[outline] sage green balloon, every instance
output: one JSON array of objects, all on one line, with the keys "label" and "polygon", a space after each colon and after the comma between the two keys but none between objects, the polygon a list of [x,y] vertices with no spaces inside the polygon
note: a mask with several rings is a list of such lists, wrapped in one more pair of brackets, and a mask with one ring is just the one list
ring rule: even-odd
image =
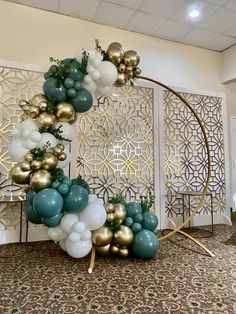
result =
[{"label": "sage green balloon", "polygon": [[156,236],[152,231],[146,229],[142,229],[142,230],[134,234],[134,240],[132,244],[132,250],[135,256],[139,258],[146,259],[150,259],[154,257],[157,252],[159,248],[159,241]]},{"label": "sage green balloon", "polygon": [[76,112],[83,113],[87,111],[92,107],[93,101],[93,97],[91,93],[87,90],[83,88],[82,89],[78,91],[76,96],[75,97],[70,99],[70,101],[74,108]]},{"label": "sage green balloon", "polygon": [[48,218],[42,218],[42,223],[48,227],[55,227],[60,224],[60,222],[64,214],[63,212],[59,212],[59,213],[52,217]]},{"label": "sage green balloon", "polygon": [[25,211],[27,219],[28,219],[28,221],[34,224],[42,224],[41,217],[37,214],[33,208],[33,206],[29,203],[28,203]]},{"label": "sage green balloon", "polygon": [[156,215],[154,213],[150,212],[145,212],[143,215],[142,227],[149,230],[154,231],[158,225],[158,219]]},{"label": "sage green balloon", "polygon": [[142,209],[140,203],[136,202],[131,202],[127,204],[126,207],[127,211],[127,215],[128,217],[132,217],[137,214],[141,214],[142,213]]},{"label": "sage green balloon", "polygon": [[69,192],[63,196],[64,200],[64,210],[71,213],[75,213],[80,212],[87,206],[88,202],[88,193],[86,189],[80,186],[76,185],[71,185],[69,189]]}]

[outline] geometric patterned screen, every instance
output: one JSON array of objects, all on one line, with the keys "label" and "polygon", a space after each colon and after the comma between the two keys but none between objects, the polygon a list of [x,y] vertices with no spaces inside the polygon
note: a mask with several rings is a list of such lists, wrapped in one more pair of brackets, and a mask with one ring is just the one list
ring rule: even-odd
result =
[{"label": "geometric patterned screen", "polygon": [[[165,169],[165,209],[167,217],[174,217],[182,213],[182,200],[178,192],[186,190],[201,192],[204,187],[204,182],[207,176],[207,153],[203,138],[202,132],[197,121],[185,104],[176,96],[170,92],[165,90],[163,95],[164,125],[164,133],[165,155],[164,159]],[[192,106],[197,113],[204,125],[210,149],[211,165],[211,177],[208,191],[212,193],[213,205],[214,212],[221,213],[225,211],[226,204],[225,189],[225,176],[224,153],[222,110],[222,98],[220,97],[186,93],[180,93]],[[205,203],[199,214],[209,214],[211,209],[210,204],[210,197],[206,197]],[[199,197],[191,197],[191,208],[195,207],[199,201]]]},{"label": "geometric patterned screen", "polygon": [[93,193],[97,194],[99,198],[103,198],[105,202],[119,190],[129,200],[139,199],[148,195],[150,191],[154,195],[154,172],[153,129],[153,89],[145,87],[137,87],[125,86],[122,88],[115,89],[110,97],[106,98],[101,97],[88,113],[78,116],[77,125],[77,146],[76,150],[77,160],[77,175],[80,174],[85,177]]}]

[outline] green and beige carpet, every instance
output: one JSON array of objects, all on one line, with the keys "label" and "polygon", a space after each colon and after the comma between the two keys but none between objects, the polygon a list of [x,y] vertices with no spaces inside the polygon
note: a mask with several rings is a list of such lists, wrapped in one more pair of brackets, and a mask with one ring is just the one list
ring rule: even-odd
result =
[{"label": "green and beige carpet", "polygon": [[138,260],[133,258],[97,257],[94,271],[90,276],[87,272],[89,263],[89,257],[77,260],[70,257],[52,242],[39,242],[28,244],[13,244],[0,246],[0,263],[1,267],[0,290],[0,313],[44,314],[95,313],[108,314],[112,313],[147,314],[151,313],[202,314],[215,314],[220,313],[227,314],[236,313],[236,240],[229,245],[228,241],[235,232],[236,222],[233,227],[220,225],[215,227],[215,237],[201,240],[214,252],[215,257],[211,258],[204,254],[201,249],[188,240],[175,236],[169,240],[161,241],[161,248],[156,257],[149,261]]}]

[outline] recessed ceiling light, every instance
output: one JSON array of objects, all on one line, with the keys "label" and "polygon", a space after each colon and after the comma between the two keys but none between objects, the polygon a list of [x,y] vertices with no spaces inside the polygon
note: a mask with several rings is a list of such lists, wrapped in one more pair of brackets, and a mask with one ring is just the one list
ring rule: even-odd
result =
[{"label": "recessed ceiling light", "polygon": [[198,17],[200,14],[199,10],[195,9],[191,10],[189,13],[189,17],[194,18]]}]

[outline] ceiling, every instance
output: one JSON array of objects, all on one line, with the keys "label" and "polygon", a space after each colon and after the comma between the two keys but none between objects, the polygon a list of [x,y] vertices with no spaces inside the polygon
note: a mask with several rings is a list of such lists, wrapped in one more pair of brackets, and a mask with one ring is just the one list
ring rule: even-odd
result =
[{"label": "ceiling", "polygon": [[[236,44],[236,0],[157,0],[49,0],[9,0],[12,2],[30,6],[71,16],[106,25],[108,25],[122,29],[166,39],[190,45],[218,51],[222,51]],[[189,10],[196,7],[200,10],[200,16],[191,20],[188,16]]]}]

